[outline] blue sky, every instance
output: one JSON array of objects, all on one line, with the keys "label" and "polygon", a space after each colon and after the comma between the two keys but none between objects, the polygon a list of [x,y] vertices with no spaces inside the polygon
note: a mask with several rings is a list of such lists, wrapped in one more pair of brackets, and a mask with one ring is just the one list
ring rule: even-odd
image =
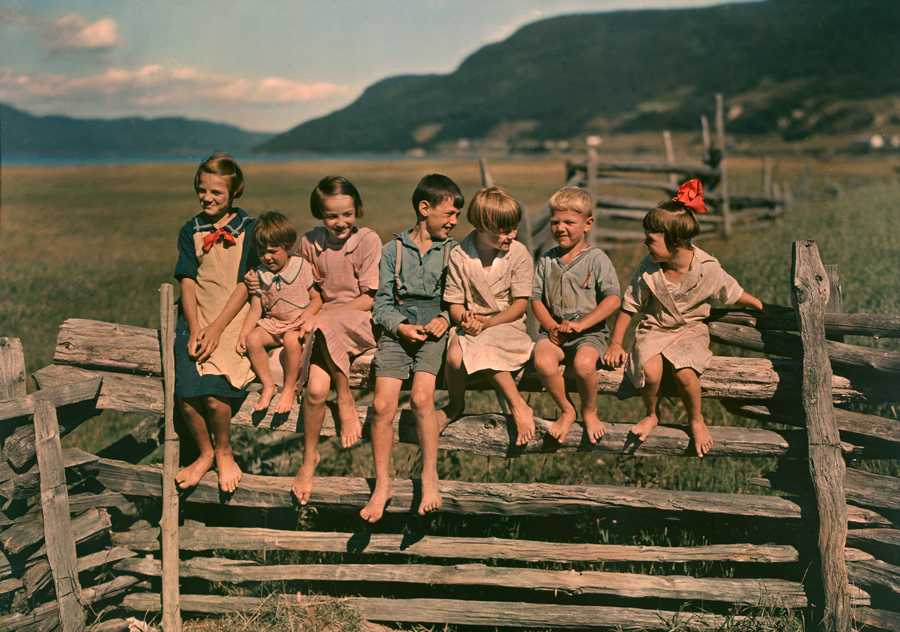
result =
[{"label": "blue sky", "polygon": [[488,43],[503,40],[525,24],[557,15],[629,9],[697,7],[724,3],[720,0],[31,0],[0,0],[0,100],[35,114],[61,114],[82,118],[182,116],[232,124],[251,130],[280,132],[351,103],[370,84],[391,75],[451,73],[466,57]]}]

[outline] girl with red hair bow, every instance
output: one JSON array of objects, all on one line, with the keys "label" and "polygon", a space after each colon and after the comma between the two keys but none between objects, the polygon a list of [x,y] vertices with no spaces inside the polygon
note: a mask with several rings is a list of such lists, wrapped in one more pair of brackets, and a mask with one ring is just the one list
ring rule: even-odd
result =
[{"label": "girl with red hair bow", "polygon": [[[710,314],[710,300],[716,299],[727,305],[739,305],[765,311],[763,303],[743,290],[736,280],[726,273],[715,258],[690,243],[701,232],[695,213],[706,213],[700,180],[693,180],[681,186],[675,198],[661,203],[644,217],[645,246],[650,252],[640,263],[622,297],[622,303],[604,360],[613,369],[625,364],[626,374],[641,392],[647,414],[630,431],[638,441],[644,441],[658,424],[660,411],[659,387],[665,370],[672,373],[687,412],[695,450],[699,458],[708,453],[714,442],[701,414],[701,392],[699,378],[712,356],[708,328],[704,321]],[[635,342],[630,354],[625,352],[622,345],[627,328],[636,313],[643,314],[635,332]]]}]

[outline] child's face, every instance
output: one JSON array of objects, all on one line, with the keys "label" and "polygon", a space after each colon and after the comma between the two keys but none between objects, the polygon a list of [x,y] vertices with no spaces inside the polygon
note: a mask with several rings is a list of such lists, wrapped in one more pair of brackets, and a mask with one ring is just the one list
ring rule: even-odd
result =
[{"label": "child's face", "polygon": [[508,251],[517,234],[517,227],[510,230],[497,233],[486,231],[477,231],[477,235],[482,244],[487,247],[499,251]]},{"label": "child's face", "polygon": [[353,198],[347,195],[323,196],[323,222],[327,232],[328,239],[331,243],[340,244],[349,238],[355,225],[356,215],[356,210]]},{"label": "child's face", "polygon": [[645,237],[644,246],[649,250],[651,259],[655,263],[668,263],[674,258],[678,251],[678,247],[671,247],[667,244],[663,233],[652,233],[645,231]]},{"label": "child's face", "polygon": [[457,225],[460,210],[454,206],[452,199],[447,198],[436,206],[430,206],[427,202],[423,202],[420,206],[420,213],[425,216],[425,221],[426,229],[433,240],[442,240],[447,238],[452,230]]},{"label": "child's face", "polygon": [[276,274],[280,273],[284,268],[290,256],[288,250],[282,246],[268,245],[257,249],[258,256],[263,265],[270,271]]},{"label": "child's face", "polygon": [[212,224],[232,211],[232,199],[226,182],[222,177],[201,171],[197,192],[203,213]]},{"label": "child's face", "polygon": [[564,251],[568,251],[578,246],[585,241],[586,234],[593,222],[593,218],[571,210],[553,211],[550,220],[550,225],[552,237]]}]

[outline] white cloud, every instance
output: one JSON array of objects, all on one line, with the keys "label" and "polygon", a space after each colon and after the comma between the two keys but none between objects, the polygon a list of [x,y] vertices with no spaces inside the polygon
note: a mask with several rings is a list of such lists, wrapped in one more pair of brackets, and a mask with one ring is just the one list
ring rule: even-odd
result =
[{"label": "white cloud", "polygon": [[124,42],[118,33],[118,25],[114,19],[106,17],[92,23],[80,15],[70,14],[54,21],[46,21],[42,26],[43,36],[49,47],[55,51],[106,51]]}]

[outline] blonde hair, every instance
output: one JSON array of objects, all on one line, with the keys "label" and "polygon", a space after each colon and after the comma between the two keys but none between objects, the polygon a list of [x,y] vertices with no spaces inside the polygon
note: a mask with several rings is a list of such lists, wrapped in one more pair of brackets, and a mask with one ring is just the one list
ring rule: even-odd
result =
[{"label": "blonde hair", "polygon": [[479,189],[471,201],[466,216],[469,223],[477,230],[496,234],[513,230],[517,227],[522,218],[522,209],[516,200],[506,192],[496,187]]},{"label": "blonde hair", "polygon": [[244,186],[244,180],[242,172],[239,166],[232,156],[223,152],[215,152],[201,162],[195,174],[194,183],[195,192],[199,192],[201,172],[218,176],[225,180],[229,193],[231,199],[235,199],[241,196]]},{"label": "blonde hair", "polygon": [[296,230],[288,218],[279,211],[264,212],[256,221],[252,233],[252,238],[254,246],[258,251],[271,246],[282,247],[290,252],[296,243],[297,235]]},{"label": "blonde hair", "polygon": [[563,188],[554,193],[549,202],[550,213],[568,211],[579,213],[585,217],[592,217],[594,205],[592,200],[588,192],[581,188],[572,186]]},{"label": "blonde hair", "polygon": [[692,239],[700,234],[700,226],[693,212],[682,203],[675,200],[668,200],[660,203],[643,218],[643,229],[650,233],[660,233],[664,235],[666,244],[670,247],[690,247]]}]

